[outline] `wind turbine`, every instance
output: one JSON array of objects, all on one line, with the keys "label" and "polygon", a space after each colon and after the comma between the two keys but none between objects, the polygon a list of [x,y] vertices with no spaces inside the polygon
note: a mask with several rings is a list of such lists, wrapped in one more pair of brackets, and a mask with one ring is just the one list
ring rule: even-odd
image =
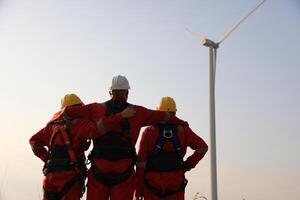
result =
[{"label": "wind turbine", "polygon": [[222,38],[217,42],[212,41],[203,35],[199,33],[193,32],[187,28],[187,30],[201,41],[203,45],[209,48],[209,96],[210,130],[210,139],[211,173],[211,194],[212,200],[218,200],[217,185],[217,174],[216,151],[216,136],[215,131],[216,133],[215,122],[215,86],[216,66],[216,62],[217,50],[219,46],[223,41],[227,39],[229,35],[239,27],[241,23],[242,23],[253,13],[267,0],[264,0],[254,8],[245,16],[238,21],[232,28],[225,32]]}]

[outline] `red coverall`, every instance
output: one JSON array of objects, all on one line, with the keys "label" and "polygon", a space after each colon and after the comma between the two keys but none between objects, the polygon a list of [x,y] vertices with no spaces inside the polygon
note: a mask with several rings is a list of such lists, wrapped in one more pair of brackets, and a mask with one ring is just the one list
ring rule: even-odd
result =
[{"label": "red coverall", "polygon": [[[84,119],[76,119],[76,123],[71,123],[70,131],[72,144],[71,148],[72,148],[76,156],[79,157],[84,156],[84,151],[87,150],[90,144],[87,140],[97,138],[102,134],[97,130],[96,124],[90,120]],[[30,138],[29,142],[35,155],[41,159],[42,161],[46,162],[48,157],[48,151],[45,147],[49,147],[49,142],[51,135],[52,131],[53,121],[57,120],[60,116],[61,112],[57,112],[53,117],[49,123],[42,129]],[[44,178],[43,183],[43,188],[47,189],[47,191],[56,192],[61,191],[65,184],[69,182],[75,175],[76,177],[76,172],[72,170],[73,171],[64,171],[52,173],[47,174]],[[78,180],[73,187],[63,196],[61,200],[79,200],[81,192],[81,187]],[[115,116],[106,117],[103,121],[104,126],[106,129],[110,129],[110,127],[116,127],[118,123],[122,119],[121,115],[113,115]],[[56,139],[56,144],[65,145],[60,134]],[[104,107],[98,107],[98,113],[100,114]],[[44,194],[43,200],[47,200]]]},{"label": "red coverall", "polygon": [[[138,197],[144,196],[144,200],[159,200],[161,199],[150,191],[144,184],[144,180],[146,180],[153,186],[158,189],[162,191],[169,190],[174,190],[179,187],[185,178],[184,173],[195,167],[198,162],[203,158],[208,149],[207,144],[188,127],[179,125],[177,130],[177,134],[181,147],[182,155],[184,156],[186,152],[187,146],[195,150],[193,154],[186,159],[185,163],[185,170],[181,170],[166,172],[145,172],[146,163],[148,158],[152,152],[156,144],[159,133],[159,130],[157,126],[152,126],[145,129],[142,135],[138,153],[137,172],[138,182],[135,196]],[[178,192],[164,198],[164,200],[184,200],[184,192]],[[163,147],[164,150],[173,151],[174,147],[171,141],[166,141]]]},{"label": "red coverall", "polygon": [[[108,200],[110,197],[110,200],[133,200],[134,192],[136,184],[136,175],[134,171],[129,178],[123,182],[119,184],[115,185],[111,187],[107,187],[98,181],[93,174],[90,168],[88,172],[87,197],[88,200]],[[132,141],[133,145],[135,145],[138,138],[141,127],[150,125],[155,124],[165,119],[166,113],[161,111],[156,111],[148,109],[138,105],[134,105],[136,112],[134,116],[128,119],[130,128],[130,137]],[[116,161],[111,161],[99,159],[93,159],[92,161],[102,172],[113,173],[121,173],[125,171],[132,163],[132,159],[124,159]],[[66,110],[67,115],[71,117],[84,117],[96,121],[98,117],[94,118],[99,114],[92,113],[98,110],[94,108],[102,104],[94,103],[87,105],[83,106],[83,108],[79,109]],[[188,125],[187,123],[173,116],[170,120],[181,124]]]}]

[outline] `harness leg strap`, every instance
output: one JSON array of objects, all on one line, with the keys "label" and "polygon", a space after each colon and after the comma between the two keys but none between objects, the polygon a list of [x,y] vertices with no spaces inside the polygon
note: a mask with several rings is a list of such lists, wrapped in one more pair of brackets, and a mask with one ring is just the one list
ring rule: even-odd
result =
[{"label": "harness leg strap", "polygon": [[161,198],[166,198],[166,197],[174,194],[178,192],[182,192],[184,191],[186,186],[188,182],[188,180],[186,179],[184,179],[180,186],[177,188],[173,190],[168,190],[162,191],[157,188],[156,187],[152,185],[146,180],[144,182],[146,186],[152,193]]},{"label": "harness leg strap", "polygon": [[125,172],[121,173],[104,173],[99,170],[95,164],[92,164],[92,171],[96,179],[101,183],[108,187],[110,187],[121,183],[128,179],[133,172],[134,170],[134,163],[132,163]]}]

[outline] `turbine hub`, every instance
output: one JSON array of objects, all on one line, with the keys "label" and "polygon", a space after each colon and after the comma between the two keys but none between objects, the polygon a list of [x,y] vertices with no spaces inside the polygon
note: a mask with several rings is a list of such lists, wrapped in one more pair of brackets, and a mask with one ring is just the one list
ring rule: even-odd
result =
[{"label": "turbine hub", "polygon": [[210,40],[206,38],[206,39],[203,40],[203,45],[209,47],[213,47],[211,48],[217,49],[219,47],[219,43],[216,43],[211,40]]}]

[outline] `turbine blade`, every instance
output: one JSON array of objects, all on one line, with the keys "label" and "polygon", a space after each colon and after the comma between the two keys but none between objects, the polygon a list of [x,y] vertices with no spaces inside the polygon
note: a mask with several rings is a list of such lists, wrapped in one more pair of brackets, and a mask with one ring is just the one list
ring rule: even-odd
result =
[{"label": "turbine blade", "polygon": [[203,43],[204,40],[207,39],[206,36],[203,35],[203,34],[191,31],[189,28],[186,28],[186,30],[199,40],[201,40],[199,41]]},{"label": "turbine blade", "polygon": [[223,42],[233,31],[237,29],[242,22],[243,22],[253,13],[264,3],[267,1],[265,0],[264,0],[260,3],[245,16],[238,21],[233,27],[226,32],[225,33],[220,41],[218,42],[219,44]]}]

